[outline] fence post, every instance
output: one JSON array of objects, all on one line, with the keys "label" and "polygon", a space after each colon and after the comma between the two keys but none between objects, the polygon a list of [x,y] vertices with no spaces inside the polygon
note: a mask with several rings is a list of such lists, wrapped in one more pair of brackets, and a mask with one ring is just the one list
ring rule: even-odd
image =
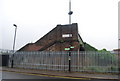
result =
[{"label": "fence post", "polygon": [[78,66],[77,65],[78,68],[77,68],[79,72],[79,64],[80,64],[79,61],[80,58],[79,57],[80,57],[79,54],[80,53],[79,50],[78,48]]},{"label": "fence post", "polygon": [[69,51],[69,72],[71,72],[71,51]]},{"label": "fence post", "polygon": [[14,65],[14,52],[12,55],[11,66],[12,69]]}]

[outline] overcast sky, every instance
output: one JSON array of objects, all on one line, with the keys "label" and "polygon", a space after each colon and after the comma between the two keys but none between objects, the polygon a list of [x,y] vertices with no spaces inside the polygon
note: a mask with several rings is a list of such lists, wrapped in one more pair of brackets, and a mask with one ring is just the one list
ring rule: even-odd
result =
[{"label": "overcast sky", "polygon": [[[28,43],[34,42],[33,43],[39,39],[52,29],[58,24],[63,24],[61,25],[67,24],[69,23],[68,18],[69,18],[68,14],[69,8],[69,0],[0,0],[0,22],[1,31],[0,29],[1,34],[0,41],[2,44],[1,49],[8,49],[12,50],[13,44],[13,40],[15,27],[12,25],[15,24],[18,26],[17,32],[16,45],[15,50],[17,50],[19,49]],[[112,50],[118,48],[118,1],[120,0],[72,0],[72,9],[73,13],[72,18],[72,23],[78,23],[79,31],[80,34],[84,42],[86,42],[95,47],[98,49],[102,49],[105,48],[108,50]]]}]

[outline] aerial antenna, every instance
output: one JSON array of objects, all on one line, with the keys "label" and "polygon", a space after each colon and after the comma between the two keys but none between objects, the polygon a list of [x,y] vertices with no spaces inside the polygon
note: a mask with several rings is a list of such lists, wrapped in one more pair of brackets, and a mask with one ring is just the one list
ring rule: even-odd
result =
[{"label": "aerial antenna", "polygon": [[69,24],[71,24],[71,16],[73,13],[73,11],[71,11],[71,0],[69,0],[69,14],[68,12],[69,16]]}]

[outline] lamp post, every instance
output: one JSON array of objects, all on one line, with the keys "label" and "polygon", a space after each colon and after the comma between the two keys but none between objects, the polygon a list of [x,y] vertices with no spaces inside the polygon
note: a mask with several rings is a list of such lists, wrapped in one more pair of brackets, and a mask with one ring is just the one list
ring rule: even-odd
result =
[{"label": "lamp post", "polygon": [[15,24],[12,25],[16,28],[15,29],[14,39],[13,46],[13,52],[12,59],[11,68],[13,68],[14,62],[13,58],[14,58],[15,47],[16,35],[17,29],[17,25]]},{"label": "lamp post", "polygon": [[69,18],[69,24],[71,24],[71,16],[73,13],[73,11],[71,11],[71,0],[69,0],[69,14],[68,12]]},{"label": "lamp post", "polygon": [[14,40],[13,45],[13,54],[15,50],[15,44],[16,38],[17,26],[18,25],[14,24],[13,25],[15,28]]}]

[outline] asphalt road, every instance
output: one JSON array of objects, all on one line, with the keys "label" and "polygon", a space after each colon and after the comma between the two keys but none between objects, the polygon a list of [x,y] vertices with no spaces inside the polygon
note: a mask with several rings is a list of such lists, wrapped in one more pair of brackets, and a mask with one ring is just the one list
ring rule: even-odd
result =
[{"label": "asphalt road", "polygon": [[[38,74],[27,74],[27,73],[7,72],[7,71],[0,72],[0,75],[2,73],[2,81],[48,81],[49,80],[49,81],[56,81],[57,78],[57,81],[112,81],[112,80],[85,80],[85,79],[71,79],[71,78],[62,78],[62,77],[56,77],[54,76],[52,77],[52,76],[47,76],[47,75],[38,75]],[[113,81],[114,81],[114,80]]]},{"label": "asphalt road", "polygon": [[7,72],[3,71],[2,74],[2,79],[58,79],[60,78],[52,77],[48,77],[44,75],[42,76],[43,75],[39,75],[35,74],[37,75],[33,74],[21,73],[11,72]]}]

